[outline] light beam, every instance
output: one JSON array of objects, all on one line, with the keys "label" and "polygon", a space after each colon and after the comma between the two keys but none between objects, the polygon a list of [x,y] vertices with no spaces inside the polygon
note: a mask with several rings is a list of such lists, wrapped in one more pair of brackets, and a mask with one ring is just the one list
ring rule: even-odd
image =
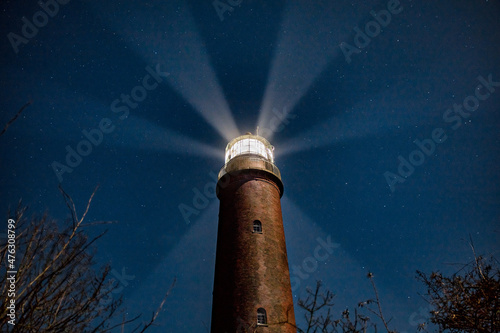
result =
[{"label": "light beam", "polygon": [[137,149],[176,153],[194,156],[209,157],[224,160],[224,154],[222,150],[200,142],[186,136],[160,126],[149,121],[135,116],[130,116],[117,127],[117,135],[114,144]]},{"label": "light beam", "polygon": [[365,139],[373,136],[378,138],[404,130],[414,126],[419,126],[432,122],[432,110],[426,110],[424,101],[418,96],[401,96],[402,84],[392,89],[387,90],[377,96],[366,97],[349,109],[334,115],[290,139],[276,146],[277,156],[281,156],[349,141],[355,139]]},{"label": "light beam", "polygon": [[[177,277],[177,282],[173,291],[165,304],[169,316],[159,316],[156,325],[165,326],[175,324],[175,318],[190,319],[183,324],[183,331],[190,332],[200,331],[201,322],[210,318],[210,309],[211,303],[214,271],[217,229],[218,200],[214,199],[201,214],[195,224],[191,225],[185,234],[181,236],[176,245],[166,253],[159,254],[158,265],[149,269],[149,275],[145,277],[143,281],[127,300],[131,304],[137,307],[149,309],[152,304],[159,304],[163,295],[175,277]],[[188,307],[190,309],[189,313],[185,312]],[[152,307],[151,311],[156,310]]]},{"label": "light beam", "polygon": [[[120,6],[106,5],[113,8],[106,10],[99,8],[99,12],[113,13],[113,16],[107,14],[105,18],[117,33],[121,34],[127,43],[150,65],[160,64],[162,71],[171,73],[166,80],[171,87],[181,95],[203,118],[209,124],[224,138],[228,141],[240,134],[237,127],[210,61],[206,48],[197,31],[192,15],[184,1],[177,0],[157,3],[153,6],[145,3],[125,3]],[[152,20],[151,16],[157,18]],[[128,24],[123,24],[124,20]]]},{"label": "light beam", "polygon": [[[282,199],[283,218],[284,222],[287,244],[290,244],[288,256],[290,261],[292,287],[295,283],[294,298],[299,295],[304,296],[306,287],[314,286],[316,281],[321,280],[327,288],[334,288],[336,294],[335,303],[339,308],[344,309],[348,306],[352,306],[352,300],[364,299],[370,292],[370,287],[364,278],[366,271],[360,263],[343,247],[342,240],[334,235],[328,234],[288,197],[284,195]],[[317,261],[316,269],[312,264]],[[326,244],[333,245],[325,249]]]},{"label": "light beam", "polygon": [[258,127],[269,130],[270,135],[275,131],[272,127],[278,127],[280,123],[285,117],[281,117],[280,122],[273,121],[273,107],[286,114],[292,111],[296,104],[303,96],[332,59],[341,52],[338,44],[345,40],[356,23],[352,18],[359,17],[359,13],[363,13],[365,7],[367,14],[370,7],[365,2],[353,9],[350,1],[336,2],[326,5],[320,5],[313,2],[299,1],[291,1],[286,7],[271,68],[258,119]]}]

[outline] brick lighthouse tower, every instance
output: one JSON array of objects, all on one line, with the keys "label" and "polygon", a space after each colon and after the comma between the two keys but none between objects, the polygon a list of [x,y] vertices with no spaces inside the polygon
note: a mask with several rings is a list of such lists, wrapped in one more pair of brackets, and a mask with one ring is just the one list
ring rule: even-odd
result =
[{"label": "brick lighthouse tower", "polygon": [[279,170],[274,164],[273,146],[263,137],[249,133],[234,139],[228,143],[225,153],[225,165],[218,174],[217,193],[220,205],[212,312],[211,333],[252,332],[296,332],[291,288],[280,199],[283,194],[283,185]]}]

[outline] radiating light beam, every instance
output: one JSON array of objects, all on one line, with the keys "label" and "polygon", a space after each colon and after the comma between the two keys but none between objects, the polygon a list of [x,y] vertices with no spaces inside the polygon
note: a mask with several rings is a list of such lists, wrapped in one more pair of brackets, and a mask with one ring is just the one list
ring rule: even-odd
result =
[{"label": "radiating light beam", "polygon": [[[377,115],[360,112],[343,112],[326,120],[316,125],[291,139],[276,146],[278,147],[277,153],[280,157],[285,155],[322,147],[348,141],[347,140],[364,138],[372,136],[382,136],[389,132],[394,131],[395,128],[386,123]],[[397,128],[398,125],[393,124]]]},{"label": "radiating light beam", "polygon": [[[228,141],[239,135],[239,132],[215,73],[210,63],[206,48],[198,33],[192,16],[185,1],[167,1],[150,5],[140,2],[128,2],[104,12],[101,7],[99,12],[114,13],[104,17],[118,34],[150,65],[160,64],[161,70],[170,74],[166,80],[170,86],[182,96],[220,135]],[[124,20],[128,24],[123,24]]]},{"label": "radiating light beam", "polygon": [[224,153],[222,150],[200,142],[186,136],[160,126],[149,121],[135,116],[129,116],[126,120],[119,124],[116,130],[117,136],[113,136],[115,139],[114,143],[122,146],[144,150],[161,151],[196,156],[216,158],[222,161],[224,160]]},{"label": "radiating light beam", "polygon": [[419,126],[430,122],[432,117],[432,109],[426,110],[424,101],[418,96],[411,98],[413,96],[401,96],[401,88],[396,87],[390,90],[386,90],[378,96],[366,97],[348,110],[344,110],[286,141],[276,145],[276,155],[280,157],[285,155],[345,142],[354,139],[362,139],[370,137],[381,137],[401,131],[406,130],[412,126]]},{"label": "radiating light beam", "polygon": [[[292,111],[296,104],[303,96],[331,60],[341,52],[338,45],[349,36],[356,22],[352,18],[359,18],[360,13],[368,12],[370,7],[366,2],[353,9],[350,1],[338,2],[332,2],[328,4],[317,4],[313,2],[299,1],[290,1],[285,10],[268,80],[259,114],[258,127],[271,130],[267,132],[271,134],[275,132],[272,127],[278,127],[288,113]],[[273,114],[272,109],[276,109],[286,114],[278,119]]]},{"label": "radiating light beam", "polygon": [[[315,286],[317,281],[321,281],[324,289],[332,291],[335,295],[332,313],[340,314],[347,308],[356,308],[359,301],[363,301],[374,297],[374,291],[366,277],[370,267],[375,270],[375,274],[378,278],[377,289],[380,299],[388,300],[394,309],[404,308],[408,298],[403,295],[395,296],[391,287],[386,281],[388,276],[378,268],[372,268],[378,264],[372,261],[367,262],[363,260],[363,253],[356,249],[356,256],[347,249],[346,239],[342,239],[337,231],[346,225],[347,221],[337,220],[334,214],[330,215],[331,221],[326,222],[331,225],[330,232],[324,230],[315,222],[313,217],[305,212],[285,194],[282,199],[283,217],[286,235],[288,255],[292,288],[296,285],[294,295],[295,310],[300,312],[297,302],[299,298],[305,299],[306,293],[306,288]],[[302,316],[296,316],[298,326],[307,326]],[[336,246],[327,246],[332,243]]]},{"label": "radiating light beam", "polygon": [[347,306],[352,306],[352,300],[364,299],[370,292],[370,285],[365,281],[366,271],[356,259],[347,252],[341,239],[333,235],[327,233],[285,194],[282,199],[283,220],[285,228],[291,280],[294,298],[298,295],[304,296],[306,287],[315,285],[316,280],[322,280],[324,284],[335,290],[336,296],[336,305],[343,309]]},{"label": "radiating light beam", "polygon": [[[189,230],[179,239],[177,244],[167,253],[162,253],[157,266],[149,269],[150,273],[127,300],[136,307],[149,309],[152,304],[158,304],[174,278],[177,277],[177,282],[173,291],[166,303],[169,316],[160,316],[155,324],[164,326],[173,324],[172,320],[176,318],[185,318],[187,307],[193,312],[189,314],[191,320],[183,324],[183,331],[189,331],[194,332],[199,331],[200,322],[208,319],[204,316],[210,316],[210,312],[215,264],[215,258],[217,231],[218,200],[213,200],[199,217],[195,224],[190,226]],[[156,305],[150,309],[155,310]]]}]

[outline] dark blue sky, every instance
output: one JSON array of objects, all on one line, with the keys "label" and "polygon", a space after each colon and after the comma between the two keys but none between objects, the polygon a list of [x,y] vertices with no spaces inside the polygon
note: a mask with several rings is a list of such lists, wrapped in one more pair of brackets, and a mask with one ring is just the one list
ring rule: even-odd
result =
[{"label": "dark blue sky", "polygon": [[[0,139],[1,210],[5,212],[22,197],[32,213],[48,212],[62,221],[69,216],[57,187],[60,181],[81,213],[96,184],[100,184],[87,221],[113,220],[119,223],[105,226],[110,231],[98,244],[98,261],[110,261],[116,275],[126,273],[120,292],[131,315],[142,312],[147,316],[155,309],[175,275],[178,281],[153,332],[204,332],[210,325],[212,284],[215,259],[218,200],[213,198],[213,177],[223,165],[224,147],[231,138],[260,127],[275,147],[276,160],[286,188],[282,201],[288,253],[295,299],[318,279],[337,294],[337,312],[373,296],[365,273],[373,271],[386,314],[393,317],[394,329],[414,331],[426,304],[418,294],[425,291],[415,279],[415,270],[454,272],[473,257],[466,240],[471,235],[480,254],[498,254],[500,203],[500,134],[500,5],[498,1],[440,1],[422,4],[411,1],[295,2],[219,1],[219,14],[211,1],[70,1],[46,8],[51,15],[44,14],[36,1],[1,1],[1,55],[0,124],[5,124],[30,98],[33,102]],[[333,244],[326,260],[314,258],[315,248],[330,239]],[[80,155],[66,161],[68,150]],[[88,232],[97,233],[105,227],[98,226]]]}]

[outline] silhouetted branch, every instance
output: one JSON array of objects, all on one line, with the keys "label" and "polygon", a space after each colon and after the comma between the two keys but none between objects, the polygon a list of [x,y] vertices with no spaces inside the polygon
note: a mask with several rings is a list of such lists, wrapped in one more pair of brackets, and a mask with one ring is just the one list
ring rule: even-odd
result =
[{"label": "silhouetted branch", "polygon": [[373,313],[382,320],[382,322],[387,331],[387,332],[391,333],[392,331],[389,329],[388,324],[391,321],[386,321],[383,314],[377,288],[376,289],[375,283],[373,279],[373,273],[369,272],[367,275],[368,279],[369,278],[373,288],[376,298],[376,303],[378,308],[378,312],[374,311],[369,307],[367,307],[368,310]]},{"label": "silhouetted branch", "polygon": [[[89,248],[107,232],[105,231],[90,240],[81,229],[83,225],[102,224],[107,222],[83,224],[97,187],[88,200],[85,211],[79,220],[73,199],[60,187],[61,192],[72,217],[72,224],[60,229],[58,223],[46,215],[28,220],[24,216],[27,207],[23,207],[20,202],[12,217],[9,210],[9,218],[15,219],[15,252],[16,286],[18,291],[14,297],[16,306],[15,325],[9,324],[9,310],[6,306],[11,302],[0,302],[0,332],[92,332],[97,333],[108,332],[136,321],[140,315],[128,320],[124,318],[121,323],[111,326],[113,320],[122,306],[122,297],[113,299],[114,286],[108,278],[111,270],[109,265],[102,266],[98,271],[94,271],[93,253]],[[140,324],[137,328],[144,332],[154,323],[162,309],[175,283],[175,279],[160,305],[147,324]],[[6,297],[9,284],[5,274],[0,274],[0,294]],[[12,252],[7,243],[0,246],[0,260],[7,262],[7,254]]]},{"label": "silhouetted branch", "polygon": [[147,328],[149,328],[156,320],[159,314],[163,307],[166,300],[174,286],[176,282],[176,278],[174,278],[174,279],[168,290],[165,295],[162,301],[159,306],[155,312],[152,316],[151,321],[146,324],[145,324],[143,328],[140,332],[141,333],[145,332]]},{"label": "silhouetted branch", "polygon": [[[470,245],[474,255],[474,264],[467,264],[456,273],[451,276],[446,276],[439,272],[433,272],[429,275],[417,270],[417,278],[427,286],[427,300],[432,307],[430,322],[439,326],[440,331],[447,330],[453,333],[457,332],[500,332],[500,302],[498,296],[500,292],[500,270],[494,257],[487,262],[482,256],[477,256],[471,239]],[[459,275],[461,271],[465,272]]]},{"label": "silhouetted branch", "polygon": [[32,100],[31,100],[28,102],[18,110],[14,117],[9,120],[3,129],[0,133],[0,136],[4,134],[9,126],[17,119],[24,110],[25,109],[31,104],[32,104]]}]

